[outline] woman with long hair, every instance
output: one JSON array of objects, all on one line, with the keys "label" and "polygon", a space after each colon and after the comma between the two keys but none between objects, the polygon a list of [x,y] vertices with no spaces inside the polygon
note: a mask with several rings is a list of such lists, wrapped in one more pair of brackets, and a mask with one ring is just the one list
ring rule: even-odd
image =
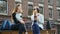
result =
[{"label": "woman with long hair", "polygon": [[19,30],[19,34],[23,34],[23,32],[26,32],[24,25],[25,23],[23,20],[22,13],[23,15],[23,11],[20,5],[19,3],[13,11],[12,16],[13,20],[16,25],[16,28],[17,26]]},{"label": "woman with long hair", "polygon": [[44,17],[41,13],[40,15],[39,8],[40,7],[35,6],[33,10],[33,14],[31,15],[32,27],[33,34],[40,34],[40,32],[44,27],[43,28],[44,21]]}]

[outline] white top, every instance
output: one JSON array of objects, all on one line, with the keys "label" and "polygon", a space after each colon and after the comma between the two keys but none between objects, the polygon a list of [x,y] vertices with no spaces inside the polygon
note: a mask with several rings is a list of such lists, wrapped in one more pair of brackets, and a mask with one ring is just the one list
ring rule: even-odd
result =
[{"label": "white top", "polygon": [[23,14],[19,13],[15,15],[17,16],[16,17],[18,21],[22,20],[22,15]]},{"label": "white top", "polygon": [[[43,28],[44,20],[44,16],[41,14],[37,14],[37,20],[38,18],[37,25],[43,29],[44,27]],[[34,15],[31,16],[32,24],[33,26],[34,23]]]}]

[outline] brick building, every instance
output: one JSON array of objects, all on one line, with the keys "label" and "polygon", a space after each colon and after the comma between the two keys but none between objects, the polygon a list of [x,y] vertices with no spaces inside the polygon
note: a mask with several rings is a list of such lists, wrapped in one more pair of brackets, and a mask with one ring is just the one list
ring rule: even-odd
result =
[{"label": "brick building", "polygon": [[47,19],[48,20],[52,23],[53,23],[51,27],[53,28],[51,29],[56,29],[56,33],[60,34],[60,26],[59,28],[60,24],[60,0],[0,0],[0,22],[1,22],[6,19],[12,20],[11,19],[11,15],[14,7],[15,7],[18,2],[20,2],[22,4],[23,12],[24,10],[23,17],[28,20],[30,19],[28,18],[27,17],[31,15],[32,11],[34,6],[39,6],[40,10],[40,13],[44,15],[45,20],[45,24]]}]

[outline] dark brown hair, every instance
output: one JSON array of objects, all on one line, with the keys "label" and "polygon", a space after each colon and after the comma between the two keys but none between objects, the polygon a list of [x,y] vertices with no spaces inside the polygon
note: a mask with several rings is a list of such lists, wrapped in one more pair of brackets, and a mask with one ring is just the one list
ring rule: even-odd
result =
[{"label": "dark brown hair", "polygon": [[38,14],[39,12],[39,8],[35,8],[32,10],[37,10]]}]

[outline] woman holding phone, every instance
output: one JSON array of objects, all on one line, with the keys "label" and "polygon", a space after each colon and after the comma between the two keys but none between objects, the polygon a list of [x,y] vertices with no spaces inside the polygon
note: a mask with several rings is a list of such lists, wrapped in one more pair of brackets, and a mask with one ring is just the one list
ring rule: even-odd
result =
[{"label": "woman holding phone", "polygon": [[41,13],[40,15],[39,8],[40,7],[35,6],[33,10],[33,14],[31,15],[32,27],[33,34],[40,34],[40,32],[44,27],[43,28],[44,21],[44,17]]}]

